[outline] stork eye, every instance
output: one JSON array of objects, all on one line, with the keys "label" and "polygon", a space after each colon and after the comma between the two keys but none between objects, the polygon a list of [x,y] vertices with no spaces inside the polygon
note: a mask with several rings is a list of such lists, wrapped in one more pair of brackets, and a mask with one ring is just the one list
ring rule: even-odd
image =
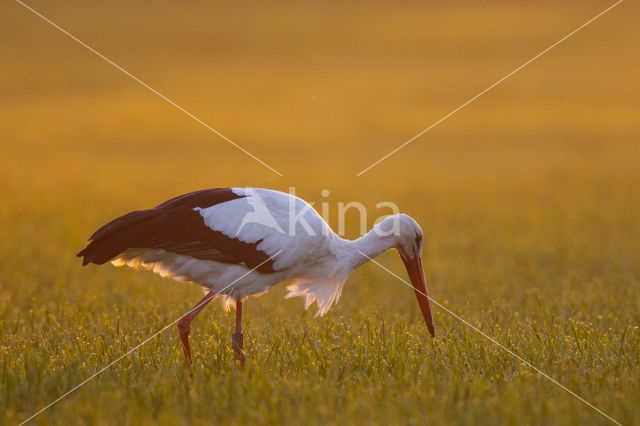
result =
[{"label": "stork eye", "polygon": [[422,240],[422,236],[418,234],[416,234],[415,241],[416,245],[420,245]]}]

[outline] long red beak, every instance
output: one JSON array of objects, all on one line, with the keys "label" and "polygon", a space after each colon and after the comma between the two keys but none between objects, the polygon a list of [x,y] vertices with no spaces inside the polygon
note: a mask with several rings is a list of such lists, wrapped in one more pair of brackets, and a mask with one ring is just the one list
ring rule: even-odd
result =
[{"label": "long red beak", "polygon": [[406,268],[412,284],[421,310],[426,323],[427,328],[431,336],[435,337],[433,322],[428,295],[426,283],[421,260],[417,254],[414,258],[409,257],[405,252],[399,251]]}]

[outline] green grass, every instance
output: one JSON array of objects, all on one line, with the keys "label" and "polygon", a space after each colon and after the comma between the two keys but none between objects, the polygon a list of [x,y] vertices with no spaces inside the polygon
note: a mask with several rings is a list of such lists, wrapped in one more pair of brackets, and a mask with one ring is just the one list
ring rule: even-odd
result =
[{"label": "green grass", "polygon": [[[177,330],[173,327],[40,416],[37,421],[49,423],[233,422],[381,423],[471,423],[482,422],[515,424],[606,423],[606,419],[435,306],[436,340],[429,339],[410,289],[371,263],[355,273],[347,285],[341,303],[322,320],[303,310],[301,300],[285,300],[282,285],[260,299],[250,299],[246,305],[246,345],[250,360],[243,372],[234,365],[230,345],[233,317],[214,302],[193,323],[194,366],[192,379],[185,371]],[[585,226],[564,224],[568,239],[548,247],[543,241],[561,232],[543,216],[550,229],[525,230],[520,243],[513,242],[506,222],[495,227],[508,230],[499,238],[489,238],[490,228],[468,224],[457,230],[477,244],[451,239],[451,225],[440,223],[427,242],[425,262],[433,297],[608,414],[628,425],[637,417],[640,400],[637,377],[640,342],[637,276],[633,268],[636,242],[612,230],[617,224],[595,222],[602,231],[591,231],[588,244],[579,239]],[[0,306],[2,363],[0,396],[4,422],[13,423],[36,411],[185,312],[200,296],[199,289],[148,274],[109,266],[80,268],[75,258],[77,226],[58,213],[10,218],[14,245],[5,240],[1,273],[3,288]],[[400,262],[390,253],[379,260],[404,277]],[[49,239],[38,241],[45,228]],[[591,247],[591,239],[603,238]]]},{"label": "green grass", "polygon": [[[197,287],[111,266],[82,268],[75,255],[98,226],[126,211],[149,207],[180,193],[207,187],[252,185],[284,190],[294,185],[302,198],[322,203],[321,188],[329,189],[333,226],[338,202],[361,201],[374,213],[377,201],[393,200],[425,229],[424,261],[430,296],[623,424],[640,424],[640,169],[637,165],[640,138],[637,5],[628,1],[359,179],[354,174],[608,6],[600,3],[510,3],[388,6],[262,6],[158,4],[151,8],[123,3],[117,7],[34,3],[35,7],[281,171],[280,178],[82,49],[20,7],[9,3],[0,6],[0,49],[6,57],[0,78],[0,424],[17,424],[185,313],[202,295]],[[340,303],[323,318],[314,318],[299,299],[284,300],[284,284],[245,304],[245,345],[250,359],[243,372],[234,364],[230,347],[233,317],[213,302],[192,323],[193,366],[187,373],[175,326],[35,418],[33,424],[243,423],[369,424],[611,424],[606,418],[434,305],[437,340],[429,338],[412,291],[373,263],[358,269],[348,281]],[[405,278],[397,255],[388,253],[376,260]],[[349,221],[349,236],[356,236],[355,214]]]}]

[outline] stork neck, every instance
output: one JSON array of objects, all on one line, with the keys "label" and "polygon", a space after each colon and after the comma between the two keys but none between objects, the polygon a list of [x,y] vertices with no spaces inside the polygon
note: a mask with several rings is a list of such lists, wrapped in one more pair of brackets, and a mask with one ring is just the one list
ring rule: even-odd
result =
[{"label": "stork neck", "polygon": [[394,235],[381,235],[376,231],[376,227],[374,227],[365,235],[355,240],[349,241],[349,246],[353,249],[354,261],[356,267],[376,257],[385,251],[395,247],[397,242],[397,237]]}]

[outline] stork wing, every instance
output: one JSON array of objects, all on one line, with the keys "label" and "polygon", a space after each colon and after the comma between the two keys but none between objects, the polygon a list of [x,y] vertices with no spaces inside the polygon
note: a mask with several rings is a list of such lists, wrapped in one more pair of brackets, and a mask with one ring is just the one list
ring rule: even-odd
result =
[{"label": "stork wing", "polygon": [[233,264],[243,264],[251,268],[261,265],[256,269],[260,272],[273,272],[273,262],[266,253],[256,248],[261,241],[247,242],[213,229],[206,225],[199,210],[244,197],[227,188],[219,188],[193,192],[169,200],[151,209],[131,212],[112,221],[102,227],[90,237],[90,244],[77,255],[83,258],[83,266],[89,263],[102,264],[115,258],[129,248],[142,248],[161,249],[203,260],[211,260]]}]

